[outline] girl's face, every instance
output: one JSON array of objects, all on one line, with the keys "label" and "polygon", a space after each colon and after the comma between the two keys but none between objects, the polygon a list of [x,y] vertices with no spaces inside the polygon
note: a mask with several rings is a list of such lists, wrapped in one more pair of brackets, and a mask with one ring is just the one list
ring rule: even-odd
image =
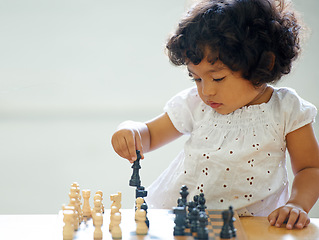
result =
[{"label": "girl's face", "polygon": [[239,72],[234,72],[231,70],[218,59],[214,64],[209,63],[206,56],[197,66],[190,62],[187,65],[187,67],[189,74],[195,81],[197,86],[199,96],[204,102],[204,103],[213,108],[217,112],[221,114],[228,114],[242,107],[257,104],[268,101],[271,95],[265,98],[265,91],[267,86],[266,84],[259,87],[253,86],[251,82],[243,78]]}]

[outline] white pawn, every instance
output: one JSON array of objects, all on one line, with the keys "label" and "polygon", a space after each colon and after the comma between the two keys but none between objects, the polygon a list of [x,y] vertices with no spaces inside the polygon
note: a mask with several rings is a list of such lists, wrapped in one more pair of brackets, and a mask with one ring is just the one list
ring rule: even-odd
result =
[{"label": "white pawn", "polygon": [[139,210],[137,210],[135,214],[135,218],[137,222],[136,233],[138,235],[146,235],[148,232],[148,228],[145,221],[146,221],[146,214],[145,210],[141,209]]},{"label": "white pawn", "polygon": [[83,216],[84,218],[89,219],[92,217],[91,206],[90,208],[89,200],[91,191],[89,190],[82,190],[82,193],[84,201],[82,210]]},{"label": "white pawn", "polygon": [[113,223],[113,218],[115,214],[116,213],[120,213],[118,208],[115,206],[113,206],[111,207],[110,218],[109,230],[110,232],[112,231]]},{"label": "white pawn", "polygon": [[74,212],[71,210],[64,210],[63,213],[63,220],[64,224],[63,229],[63,240],[72,240],[74,235],[74,224],[73,226]]},{"label": "white pawn", "polygon": [[96,213],[95,216],[95,226],[94,235],[94,239],[99,240],[97,239],[102,239],[103,237],[103,235],[101,227],[103,223],[103,215],[100,213]]},{"label": "white pawn", "polygon": [[116,212],[113,217],[113,226],[111,232],[113,240],[114,239],[121,239],[122,237],[122,232],[120,226],[119,226],[121,222],[121,214],[118,212]]},{"label": "white pawn", "polygon": [[[77,182],[73,182],[71,185],[71,188],[70,193],[72,190],[72,188],[75,188],[76,196],[77,205],[78,205],[77,209],[79,216],[80,222],[82,222],[83,218],[82,210],[81,205],[82,205],[81,200],[81,194],[79,184]],[[70,197],[71,199],[71,196]]]},{"label": "white pawn", "polygon": [[98,193],[101,197],[102,207],[102,213],[104,213],[104,209],[103,198],[103,192],[100,190],[99,189],[96,193],[96,196]]},{"label": "white pawn", "polygon": [[142,197],[138,197],[136,200],[136,210],[140,210],[141,209],[141,205],[144,203],[144,199]]},{"label": "white pawn", "polygon": [[95,217],[97,213],[101,213],[100,214],[102,213],[102,208],[101,201],[98,199],[97,198],[94,202],[94,209],[93,207],[92,211],[93,225],[95,225]]},{"label": "white pawn", "polygon": [[67,206],[63,205],[62,208],[63,212],[65,210],[69,210],[73,212],[73,220],[74,230],[78,231],[76,230],[78,230],[79,222],[78,216],[75,208],[73,205],[69,205]]}]

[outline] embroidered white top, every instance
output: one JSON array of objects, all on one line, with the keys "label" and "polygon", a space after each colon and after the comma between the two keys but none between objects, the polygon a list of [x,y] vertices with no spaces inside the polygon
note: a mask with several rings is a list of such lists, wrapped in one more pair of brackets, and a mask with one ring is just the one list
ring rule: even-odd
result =
[{"label": "embroidered white top", "polygon": [[266,103],[241,108],[227,115],[221,115],[202,101],[198,95],[197,88],[191,88],[183,91],[172,98],[167,104],[164,109],[168,114],[176,129],[184,134],[189,134],[189,138],[185,144],[184,149],[169,166],[152,184],[148,189],[148,196],[146,200],[150,208],[171,208],[176,206],[181,186],[186,185],[189,191],[188,200],[203,191],[205,195],[207,208],[212,209],[225,209],[232,205],[240,215],[266,216],[278,207],[284,205],[288,198],[288,182],[286,164],[286,143],[285,138],[287,134],[314,121],[317,111],[313,105],[299,97],[294,90],[287,88],[275,88],[270,100]]}]

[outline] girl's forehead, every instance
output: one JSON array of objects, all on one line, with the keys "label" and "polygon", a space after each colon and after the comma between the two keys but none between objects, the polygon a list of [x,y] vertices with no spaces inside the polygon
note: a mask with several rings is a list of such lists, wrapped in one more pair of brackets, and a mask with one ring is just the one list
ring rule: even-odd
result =
[{"label": "girl's forehead", "polygon": [[201,71],[214,72],[218,72],[229,68],[222,62],[222,61],[218,59],[213,62],[208,58],[210,57],[205,56],[200,63],[196,65],[191,62],[188,63],[187,66],[188,71],[194,73],[194,69],[196,69],[200,68]]}]

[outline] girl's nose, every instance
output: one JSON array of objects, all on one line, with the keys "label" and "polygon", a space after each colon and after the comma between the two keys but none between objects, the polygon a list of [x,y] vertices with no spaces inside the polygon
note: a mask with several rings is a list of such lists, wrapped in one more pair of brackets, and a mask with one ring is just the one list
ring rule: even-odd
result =
[{"label": "girl's nose", "polygon": [[202,94],[206,96],[212,96],[216,95],[216,87],[212,81],[208,81],[202,80]]}]

